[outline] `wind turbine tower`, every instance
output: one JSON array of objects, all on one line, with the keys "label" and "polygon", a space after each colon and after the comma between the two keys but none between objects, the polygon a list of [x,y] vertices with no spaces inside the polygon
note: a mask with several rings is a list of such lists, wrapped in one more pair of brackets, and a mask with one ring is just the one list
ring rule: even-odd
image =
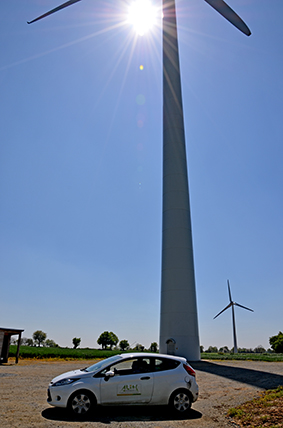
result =
[{"label": "wind turbine tower", "polygon": [[[163,0],[163,213],[162,236],[162,266],[161,289],[160,339],[159,344],[160,352],[183,356],[192,361],[200,360],[200,353],[197,310],[191,223],[189,193],[187,171],[186,150],[179,61],[178,41],[175,0]],[[237,14],[222,0],[204,0],[238,29],[248,36],[251,34],[250,30]]]},{"label": "wind turbine tower", "polygon": [[[184,356],[191,361],[200,360],[200,353],[196,297],[193,252],[187,170],[186,151],[179,58],[175,0],[163,0],[163,17],[162,21],[163,31],[163,207],[162,240],[161,306],[160,321],[160,352]],[[250,30],[238,15],[222,0],[204,0],[239,30],[248,36],[251,34]],[[82,0],[70,0],[27,23],[30,24]]]},{"label": "wind turbine tower", "polygon": [[252,309],[248,308],[237,303],[232,300],[230,287],[229,282],[229,280],[227,280],[228,286],[228,291],[230,303],[221,311],[212,319],[214,319],[216,318],[226,310],[231,307],[232,309],[232,319],[233,333],[234,349],[234,353],[238,353],[237,340],[236,333],[235,314],[234,306],[237,306],[250,311],[254,312]]}]

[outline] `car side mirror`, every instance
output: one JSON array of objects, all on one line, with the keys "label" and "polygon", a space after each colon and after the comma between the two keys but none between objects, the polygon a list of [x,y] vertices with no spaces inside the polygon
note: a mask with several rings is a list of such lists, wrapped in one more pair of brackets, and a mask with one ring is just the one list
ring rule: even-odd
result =
[{"label": "car side mirror", "polygon": [[108,381],[110,377],[114,377],[115,375],[114,371],[110,370],[106,372],[104,376],[105,376],[105,381]]}]

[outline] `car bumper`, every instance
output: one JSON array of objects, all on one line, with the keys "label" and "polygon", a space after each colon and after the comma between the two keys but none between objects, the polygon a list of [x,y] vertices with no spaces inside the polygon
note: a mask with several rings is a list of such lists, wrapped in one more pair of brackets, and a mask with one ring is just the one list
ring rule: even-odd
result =
[{"label": "car bumper", "polygon": [[47,400],[48,404],[49,404],[56,407],[61,407],[66,408],[67,406],[67,397],[61,392],[59,387],[57,388],[56,386],[56,390],[52,388],[48,388],[47,395]]},{"label": "car bumper", "polygon": [[194,403],[198,398],[199,393],[198,388],[198,386],[196,385],[192,385],[190,390],[192,394],[193,400]]}]

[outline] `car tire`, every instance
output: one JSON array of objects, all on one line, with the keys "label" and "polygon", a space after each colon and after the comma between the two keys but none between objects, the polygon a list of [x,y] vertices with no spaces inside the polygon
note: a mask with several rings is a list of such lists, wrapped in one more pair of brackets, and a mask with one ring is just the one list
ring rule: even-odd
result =
[{"label": "car tire", "polygon": [[77,417],[82,418],[86,417],[92,413],[96,404],[96,400],[94,396],[90,391],[86,390],[78,390],[71,395],[68,401],[68,405],[67,405],[69,412]]},{"label": "car tire", "polygon": [[174,414],[179,416],[181,417],[186,416],[189,412],[191,407],[192,401],[191,395],[189,391],[184,389],[180,389],[173,392],[170,398],[169,403],[171,410]]}]

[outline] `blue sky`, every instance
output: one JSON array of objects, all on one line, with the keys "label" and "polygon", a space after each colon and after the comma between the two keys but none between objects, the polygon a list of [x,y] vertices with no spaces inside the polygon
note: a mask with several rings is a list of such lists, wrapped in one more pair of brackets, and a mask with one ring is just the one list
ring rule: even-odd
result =
[{"label": "blue sky", "polygon": [[[142,37],[136,35],[132,27],[123,23],[129,2],[117,1],[85,0],[29,26],[25,23],[61,3],[57,0],[10,0],[0,2],[0,114],[1,125],[0,156],[0,247],[1,327],[25,328],[24,337],[31,337],[35,330],[40,329],[62,346],[72,346],[72,337],[82,337],[81,346],[98,347],[96,340],[104,330],[114,331],[119,338],[149,346],[159,335],[160,283],[161,272],[162,110],[161,30],[157,27]],[[189,174],[200,340],[205,349],[210,345],[232,347],[231,312],[227,311],[214,321],[214,316],[228,304],[227,278],[230,282],[233,300],[254,310],[254,314],[236,307],[238,347],[269,346],[268,338],[283,329],[282,309],[283,291],[283,228],[282,113],[283,101],[282,0],[229,0],[229,4],[245,20],[252,32],[250,38],[242,35],[202,0],[177,1],[181,66]]]}]

